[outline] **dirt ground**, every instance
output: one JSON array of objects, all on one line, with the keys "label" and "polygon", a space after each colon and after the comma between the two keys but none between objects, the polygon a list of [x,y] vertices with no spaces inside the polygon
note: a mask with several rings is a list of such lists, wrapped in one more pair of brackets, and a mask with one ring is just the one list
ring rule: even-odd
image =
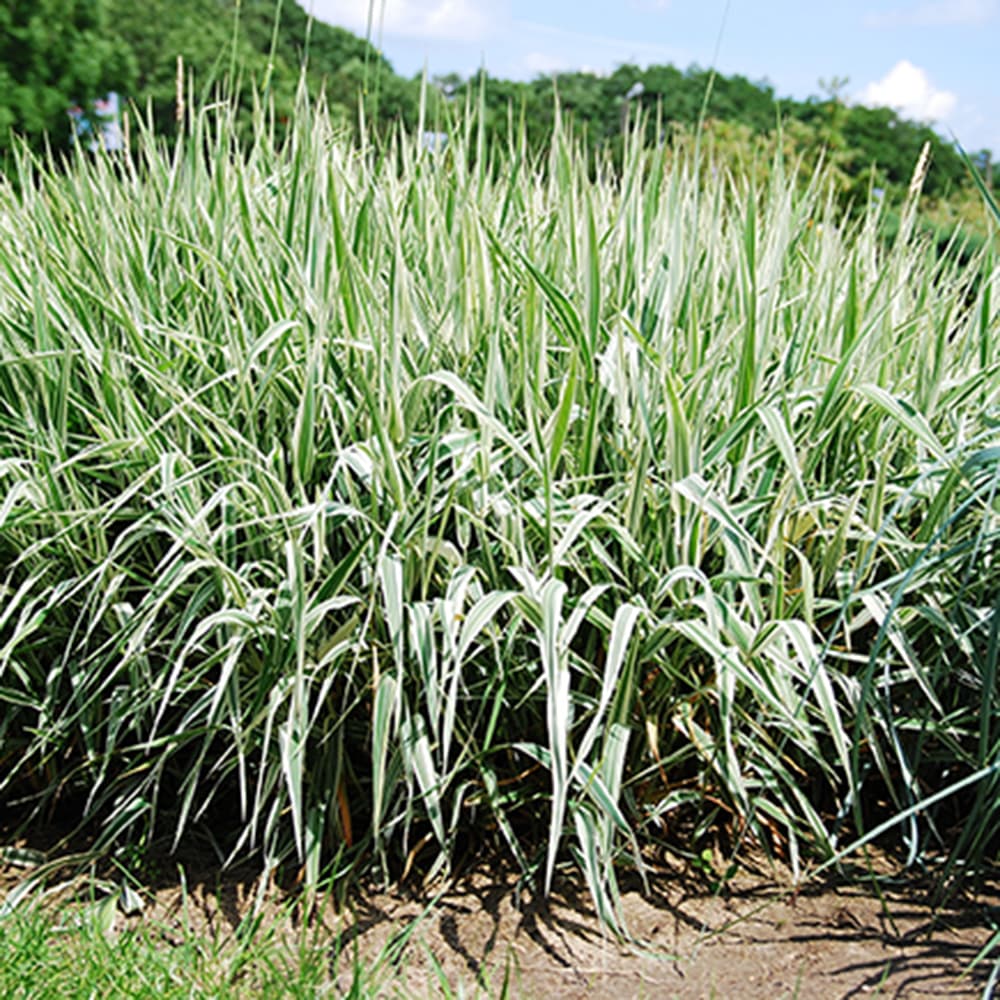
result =
[{"label": "dirt ground", "polygon": [[356,903],[355,918],[343,944],[357,937],[362,955],[375,955],[393,935],[416,924],[406,955],[387,989],[405,996],[434,995],[434,956],[452,984],[483,985],[485,994],[496,995],[507,974],[511,996],[564,998],[749,998],[946,997],[981,996],[990,970],[989,963],[967,970],[992,933],[990,899],[962,900],[935,913],[916,884],[882,889],[882,901],[871,888],[824,885],[793,894],[756,875],[743,876],[726,896],[713,895],[676,872],[661,870],[651,876],[649,896],[631,890],[623,895],[623,911],[636,944],[624,946],[601,931],[586,891],[567,885],[550,901],[518,900],[515,878],[499,878],[484,871],[467,876],[424,914],[421,904],[390,895],[377,895]]},{"label": "dirt ground", "polygon": [[[705,882],[680,865],[663,862],[650,870],[648,895],[633,887],[622,893],[622,908],[633,943],[625,945],[602,931],[585,888],[564,879],[548,902],[519,890],[516,875],[487,864],[425,894],[355,890],[344,907],[324,906],[310,924],[319,941],[329,941],[332,997],[348,992],[355,959],[379,975],[380,996],[431,997],[446,995],[441,975],[454,995],[487,997],[506,996],[532,998],[720,998],[981,997],[992,967],[989,960],[969,969],[1000,919],[1000,885],[993,880],[979,896],[964,895],[935,910],[919,881],[883,879],[877,891],[871,882],[807,884],[793,895],[785,873],[773,870],[740,871],[723,892],[712,893]],[[185,925],[225,939],[251,909],[261,886],[249,870],[227,874],[207,869],[187,877],[184,914],[180,887],[165,882],[155,890],[141,917],[117,917],[119,923],[145,919],[164,929],[165,948],[170,946],[170,928]],[[301,932],[301,909],[289,909],[288,896],[268,890],[263,910],[264,922],[285,922],[288,936]],[[0,899],[24,874],[23,870],[0,866]]]}]

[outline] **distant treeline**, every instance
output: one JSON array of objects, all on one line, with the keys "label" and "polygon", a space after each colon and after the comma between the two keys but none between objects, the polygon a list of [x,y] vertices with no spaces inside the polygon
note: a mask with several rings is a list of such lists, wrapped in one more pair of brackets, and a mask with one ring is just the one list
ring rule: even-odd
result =
[{"label": "distant treeline", "polygon": [[[421,79],[400,77],[372,45],[344,29],[311,20],[295,0],[150,0],[138,5],[129,0],[38,0],[0,7],[0,151],[9,147],[16,133],[40,149],[46,141],[57,151],[71,143],[66,108],[115,89],[151,116],[159,133],[169,135],[176,127],[177,58],[182,55],[185,80],[194,81],[196,102],[235,70],[246,115],[250,113],[253,91],[266,90],[280,121],[291,114],[304,63],[307,86],[348,123],[356,122],[362,100],[367,123],[384,132],[400,122],[413,129],[419,122]],[[955,149],[928,126],[903,119],[891,109],[849,105],[839,97],[845,81],[832,81],[823,95],[802,101],[778,98],[770,84],[692,67],[622,65],[605,77],[582,73],[560,73],[554,81],[565,123],[595,149],[619,150],[624,129],[642,110],[652,139],[668,140],[701,124],[717,142],[731,143],[745,151],[780,140],[795,154],[824,154],[835,169],[845,196],[856,197],[872,186],[889,190],[907,184],[924,141],[932,143],[934,164],[923,189],[931,198],[947,198],[970,185],[969,175]],[[490,77],[464,80],[454,74],[431,79],[425,98],[426,127],[432,130],[448,119],[448,107],[483,98],[488,138],[505,140],[512,121],[525,130],[530,146],[544,148],[556,115],[551,76],[522,83]],[[973,159],[989,174],[990,153],[981,150]]]}]

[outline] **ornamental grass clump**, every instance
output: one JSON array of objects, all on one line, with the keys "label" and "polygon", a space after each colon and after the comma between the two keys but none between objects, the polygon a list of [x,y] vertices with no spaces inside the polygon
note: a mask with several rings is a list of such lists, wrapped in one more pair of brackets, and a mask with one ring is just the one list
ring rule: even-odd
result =
[{"label": "ornamental grass clump", "polygon": [[881,242],[877,204],[852,222],[839,217],[821,171],[804,185],[778,159],[761,185],[702,151],[628,143],[620,175],[593,163],[557,128],[546,156],[533,158],[515,124],[507,148],[487,150],[473,108],[451,127],[443,150],[402,133],[383,146],[342,134],[305,101],[284,140],[259,111],[253,143],[237,149],[226,105],[201,109],[169,150],[146,131],[122,159],[81,154],[64,171],[22,154],[0,203],[0,796],[25,814],[87,820],[103,848],[159,833],[209,836],[225,857],[258,850],[268,866],[293,858],[313,884],[334,857],[372,858],[388,872],[447,870],[472,843],[492,842],[547,887],[560,863],[575,858],[604,917],[615,920],[616,870],[638,865],[653,841],[725,833],[735,846],[764,846],[800,868],[831,859],[877,827],[914,862],[945,858],[954,872],[995,856],[1000,711],[996,698],[1000,588],[1000,359],[996,337],[999,270],[990,250],[962,269],[902,230],[893,246]]}]

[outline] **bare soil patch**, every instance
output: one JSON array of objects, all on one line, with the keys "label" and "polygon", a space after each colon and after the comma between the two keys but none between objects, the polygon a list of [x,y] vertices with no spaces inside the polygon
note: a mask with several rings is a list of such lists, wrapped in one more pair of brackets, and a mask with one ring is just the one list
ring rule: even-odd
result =
[{"label": "bare soil patch", "polygon": [[[291,948],[304,931],[329,952],[331,996],[348,992],[355,963],[377,973],[379,996],[443,996],[442,976],[451,990],[473,995],[510,997],[723,998],[973,997],[982,995],[991,962],[969,967],[993,934],[994,919],[1000,912],[1000,884],[992,879],[978,895],[964,894],[935,909],[927,885],[916,879],[884,880],[877,890],[871,882],[809,884],[793,894],[782,871],[741,871],[722,892],[713,892],[679,865],[660,864],[650,874],[648,895],[632,887],[622,893],[623,911],[634,943],[624,944],[601,929],[585,887],[565,879],[547,901],[522,888],[515,873],[487,863],[449,883],[420,892],[354,889],[344,906],[318,905],[309,917],[299,898],[260,883],[255,868],[224,872],[209,867],[150,889],[142,916],[117,918],[120,929],[141,920],[159,929],[165,948],[176,944],[186,927],[220,940],[229,938],[262,896],[261,921]],[[24,877],[24,870],[0,867],[0,898]]]},{"label": "bare soil patch", "polygon": [[749,875],[724,896],[710,893],[676,872],[662,871],[652,875],[649,896],[633,890],[623,895],[623,911],[636,944],[624,945],[602,931],[584,888],[564,885],[551,900],[519,899],[515,877],[502,878],[484,869],[459,881],[426,914],[420,902],[382,893],[356,902],[354,921],[343,941],[357,941],[362,955],[372,955],[385,948],[393,935],[414,927],[405,960],[397,967],[391,983],[404,996],[432,993],[436,961],[452,983],[481,984],[492,994],[507,977],[513,997],[742,997],[746,998],[887,996],[892,997],[980,996],[989,971],[988,963],[969,971],[970,964],[990,937],[991,904],[986,897],[963,899],[935,910],[917,882],[904,883],[881,891],[881,900],[871,887],[827,884],[794,895],[771,880]]}]

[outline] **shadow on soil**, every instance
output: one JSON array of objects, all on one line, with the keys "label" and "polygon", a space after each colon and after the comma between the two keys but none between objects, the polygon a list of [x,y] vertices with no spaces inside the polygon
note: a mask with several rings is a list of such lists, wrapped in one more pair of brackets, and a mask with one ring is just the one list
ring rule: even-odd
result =
[{"label": "shadow on soil", "polygon": [[[358,967],[367,970],[383,996],[437,995],[463,987],[465,995],[529,997],[747,997],[980,997],[995,957],[972,964],[993,935],[1000,909],[1000,882],[991,877],[977,894],[956,893],[948,903],[934,908],[930,882],[912,878],[888,878],[888,864],[881,863],[882,876],[806,882],[793,891],[788,873],[769,865],[743,869],[715,893],[686,866],[664,862],[650,868],[646,893],[635,878],[623,878],[620,910],[631,938],[623,943],[601,927],[584,884],[565,877],[547,900],[531,892],[514,872],[497,863],[483,863],[450,881],[421,889],[355,888],[338,907],[328,900],[307,910],[299,893],[262,881],[251,865],[223,871],[208,853],[186,859],[183,867],[167,856],[145,859],[146,908],[139,918],[160,927],[166,947],[182,929],[224,940],[234,936],[250,913],[291,949],[304,931],[328,953],[334,991],[346,992]],[[0,898],[26,876],[24,870],[0,864]],[[18,842],[42,851],[56,841],[50,831]],[[11,844],[0,828],[0,846]]]}]

